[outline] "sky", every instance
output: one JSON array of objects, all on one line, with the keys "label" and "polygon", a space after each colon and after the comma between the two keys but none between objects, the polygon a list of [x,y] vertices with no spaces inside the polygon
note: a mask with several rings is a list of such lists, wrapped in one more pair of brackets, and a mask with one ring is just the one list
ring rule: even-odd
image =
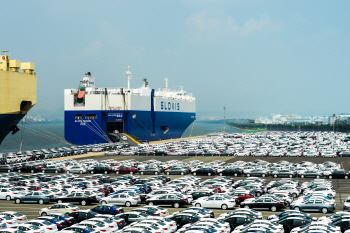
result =
[{"label": "sky", "polygon": [[86,72],[91,72],[98,87],[121,87],[126,86],[125,72],[130,65],[133,78],[130,83],[132,88],[142,87],[142,79],[147,78],[151,88],[164,88],[164,78],[169,77],[169,88],[176,89],[184,85],[184,90],[196,97],[197,116],[223,116],[223,106],[226,106],[226,116],[235,118],[263,116],[271,116],[271,113],[297,113],[304,116],[329,115],[336,113],[349,113],[350,81],[350,1],[311,1],[229,0],[197,0],[107,1],[70,1],[66,0],[58,1],[23,1],[2,1],[0,50],[9,50],[13,59],[35,63],[38,80],[38,102],[32,112],[50,112],[63,116],[63,90],[71,88],[78,88],[80,81]]}]

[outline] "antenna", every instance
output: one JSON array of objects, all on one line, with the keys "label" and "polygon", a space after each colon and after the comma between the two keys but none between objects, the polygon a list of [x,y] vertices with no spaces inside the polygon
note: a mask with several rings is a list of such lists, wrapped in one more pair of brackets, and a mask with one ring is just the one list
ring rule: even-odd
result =
[{"label": "antenna", "polygon": [[168,77],[164,79],[166,80],[164,81],[165,83],[165,91],[168,91]]},{"label": "antenna", "polygon": [[126,73],[128,81],[128,89],[130,89],[130,81],[132,78],[131,71],[130,70],[130,66],[128,66],[128,71],[126,71]]}]

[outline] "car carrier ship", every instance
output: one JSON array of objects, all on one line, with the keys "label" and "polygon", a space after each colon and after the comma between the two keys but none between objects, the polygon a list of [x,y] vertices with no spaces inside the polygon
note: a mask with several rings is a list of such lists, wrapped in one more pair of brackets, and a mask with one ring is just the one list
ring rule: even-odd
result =
[{"label": "car carrier ship", "polygon": [[186,128],[196,119],[196,101],[193,96],[182,89],[179,91],[173,91],[168,88],[168,78],[165,79],[165,88],[156,90],[150,88],[146,79],[143,80],[143,84],[142,88],[132,89],[130,87],[131,72],[129,67],[126,73],[127,77],[128,87],[111,89],[103,88],[95,88],[95,81],[90,72],[86,73],[79,85],[79,89],[65,89],[64,94],[65,122],[65,139],[69,142],[78,145],[92,144],[118,141],[122,132],[138,140],[154,141],[181,137]]},{"label": "car carrier ship", "polygon": [[21,62],[18,60],[10,60],[10,56],[8,51],[1,51],[0,58],[0,144],[11,131],[13,134],[20,130],[17,125],[21,120],[36,103],[37,101],[37,79],[35,71],[35,64],[30,62]]}]

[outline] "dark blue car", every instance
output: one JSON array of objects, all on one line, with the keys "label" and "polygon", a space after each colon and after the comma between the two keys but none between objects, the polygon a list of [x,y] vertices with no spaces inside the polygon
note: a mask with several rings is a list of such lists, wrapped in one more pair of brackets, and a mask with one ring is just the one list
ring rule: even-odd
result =
[{"label": "dark blue car", "polygon": [[59,218],[61,220],[65,221],[68,227],[69,226],[70,226],[76,223],[76,220],[72,217],[67,214],[55,213],[51,213],[53,214],[49,214],[45,216],[50,216]]},{"label": "dark blue car", "polygon": [[122,213],[124,213],[124,209],[120,207],[115,205],[110,205],[106,204],[104,205],[100,205],[95,207],[90,210],[100,214],[109,214],[114,215]]}]

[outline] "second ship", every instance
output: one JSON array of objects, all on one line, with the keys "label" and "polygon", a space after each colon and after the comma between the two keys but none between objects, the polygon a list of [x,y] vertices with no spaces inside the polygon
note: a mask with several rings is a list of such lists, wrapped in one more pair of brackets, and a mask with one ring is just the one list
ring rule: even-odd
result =
[{"label": "second ship", "polygon": [[181,137],[186,128],[196,119],[196,100],[192,95],[187,93],[182,89],[179,91],[173,91],[168,88],[168,79],[165,80],[165,88],[156,90],[149,87],[147,80],[145,78],[142,88],[130,89],[131,72],[130,67],[126,73],[128,81],[128,88],[116,88],[112,89],[102,88],[95,88],[95,79],[88,72],[80,83],[79,89],[65,89],[64,93],[65,119],[65,139],[69,142],[77,145],[81,145],[119,141],[120,133],[125,133],[133,137],[137,140],[154,141]]}]

